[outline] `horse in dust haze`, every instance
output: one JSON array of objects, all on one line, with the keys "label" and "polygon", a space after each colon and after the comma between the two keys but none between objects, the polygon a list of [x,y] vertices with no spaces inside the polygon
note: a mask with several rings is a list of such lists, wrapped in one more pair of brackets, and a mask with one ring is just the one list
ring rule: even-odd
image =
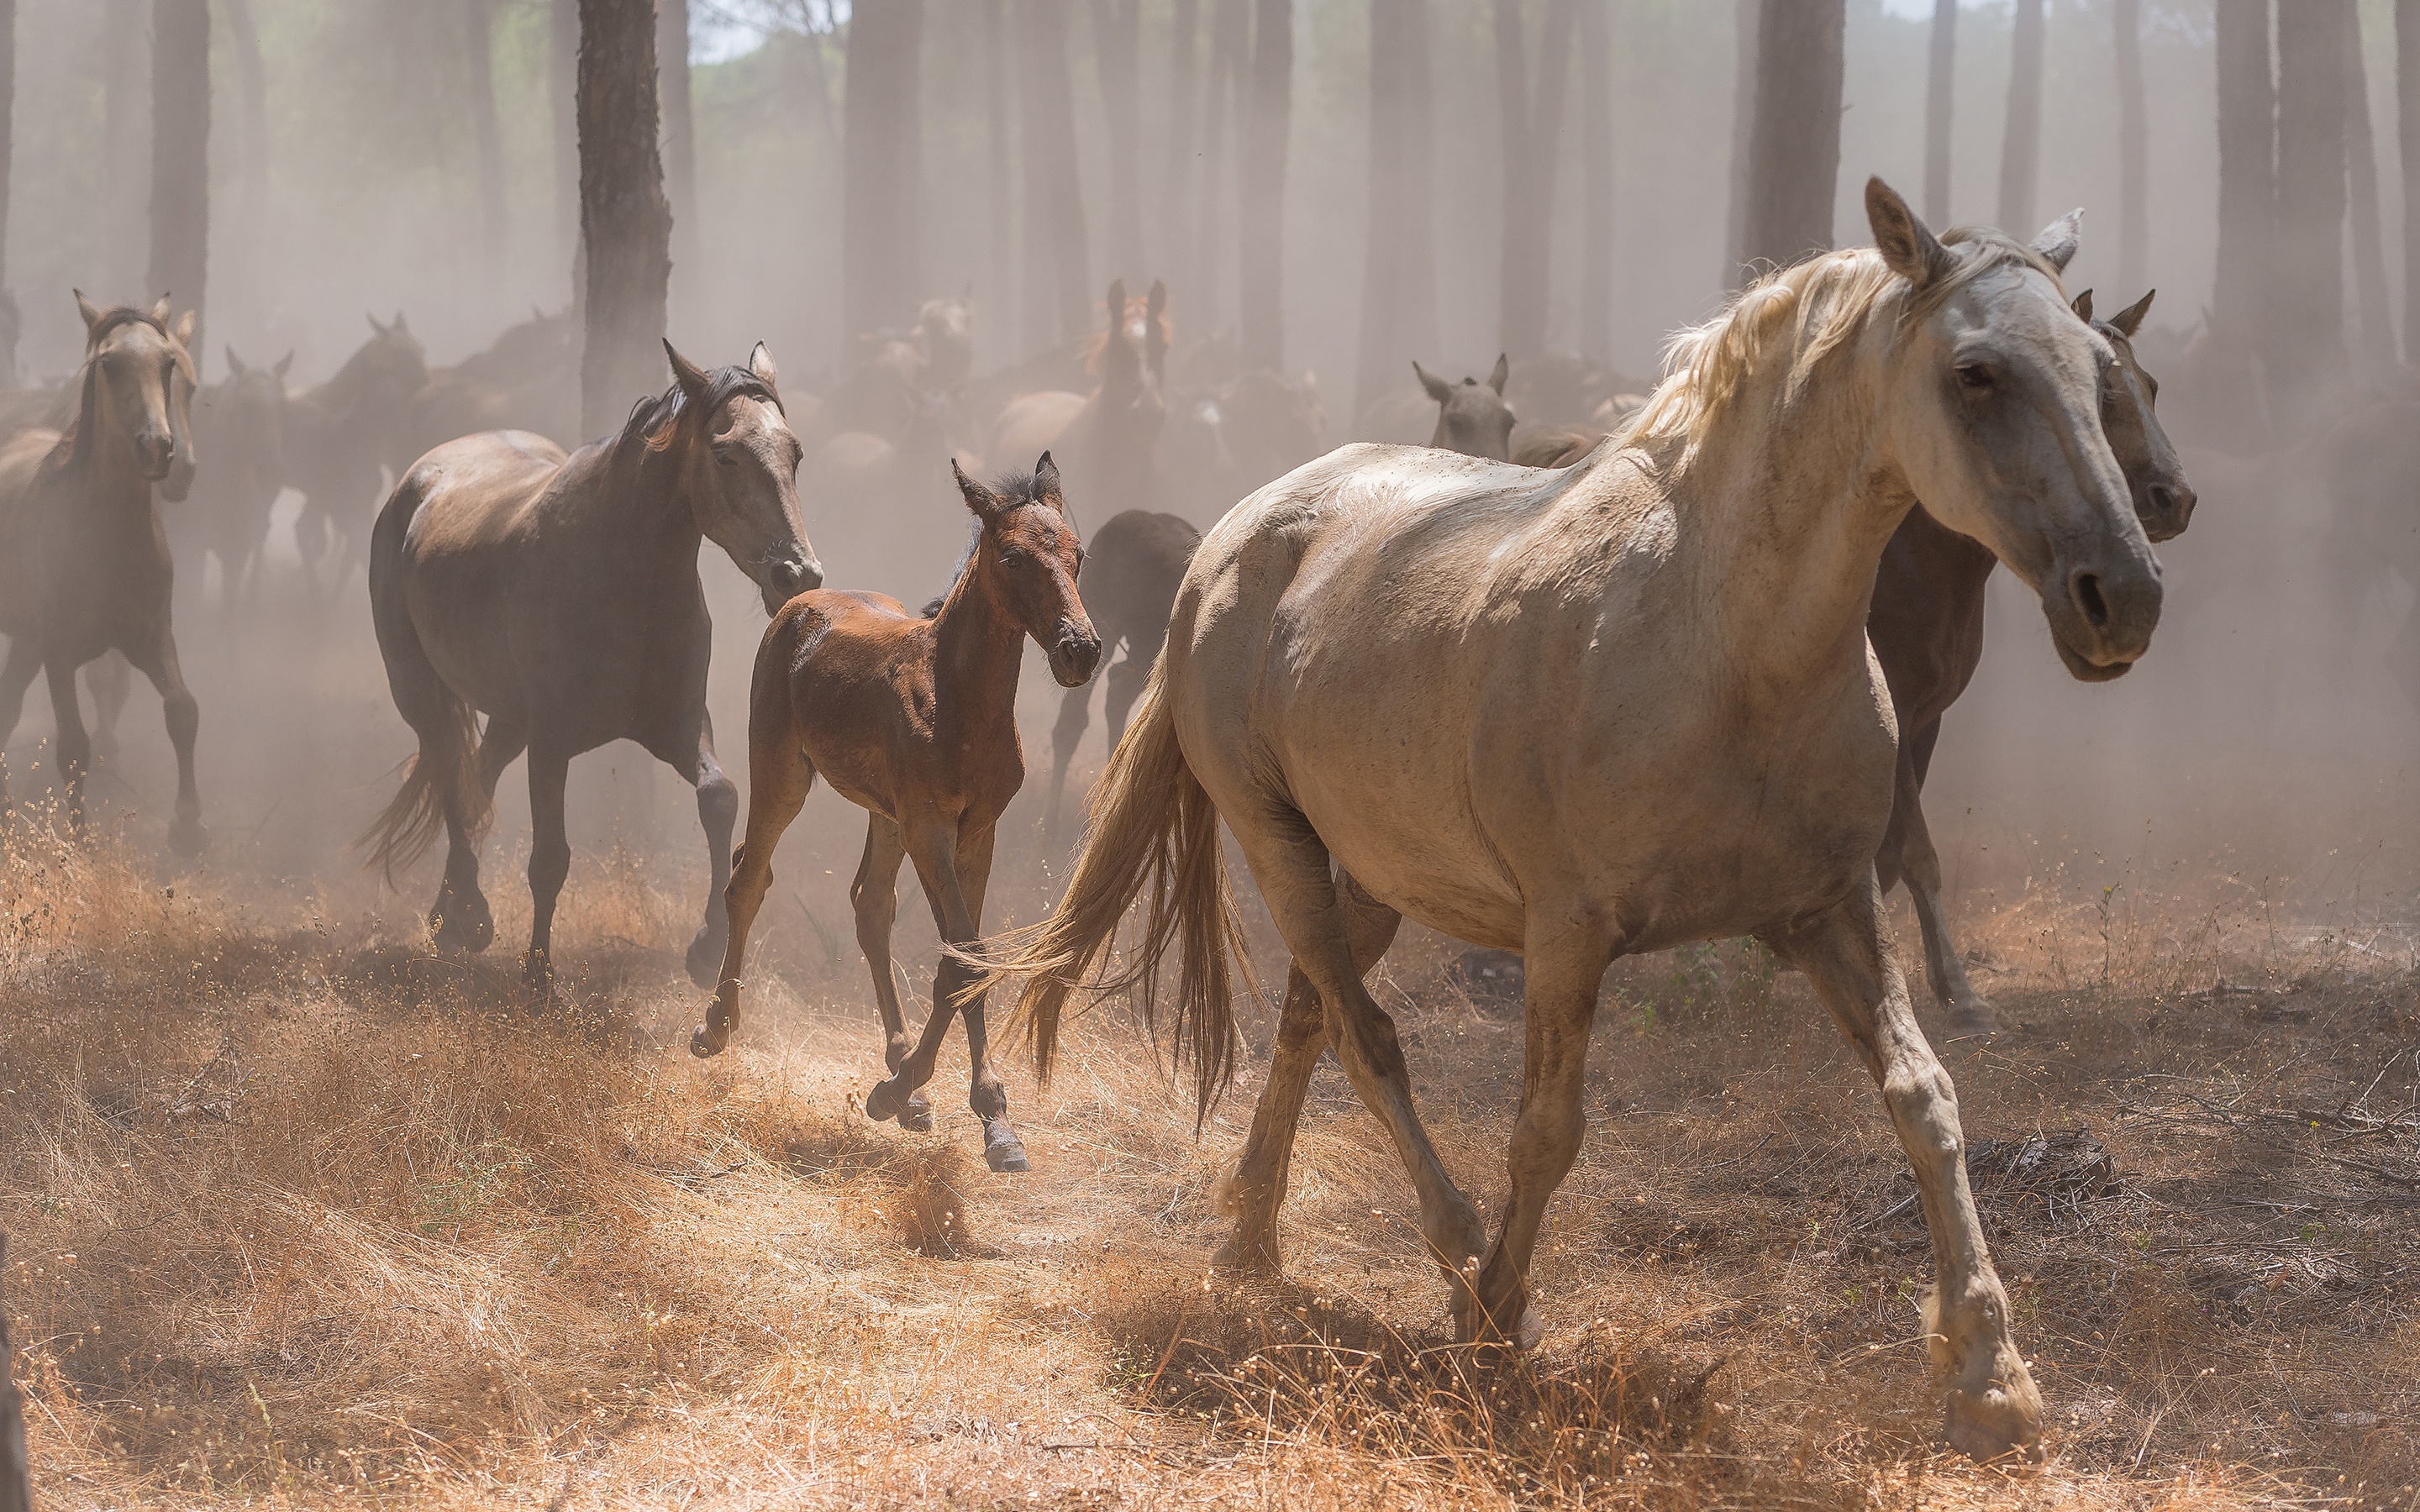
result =
[{"label": "horse in dust haze", "polygon": [[487,348],[450,367],[430,369],[426,383],[411,398],[401,424],[401,457],[415,457],[452,439],[485,431],[514,429],[532,431],[566,445],[576,444],[579,426],[579,329],[571,306],[553,316],[534,309],[530,319],[508,328]]},{"label": "horse in dust haze", "polygon": [[196,372],[186,347],[195,321],[190,310],[172,326],[166,296],[147,312],[124,306],[103,311],[77,293],[88,337],[75,417],[64,434],[36,427],[0,445],[0,632],[10,637],[7,659],[0,667],[0,749],[16,728],[25,692],[38,671],[49,684],[57,728],[56,748],[73,826],[84,824],[83,789],[92,748],[76,693],[75,671],[115,650],[159,690],[178,769],[178,789],[167,841],[178,855],[197,855],[206,843],[194,765],[199,709],[182,676],[172,625],[174,567],[153,497],[181,502],[195,475],[190,415]]},{"label": "horse in dust haze", "polygon": [[[1210,532],[1189,567],[1156,671],[1097,791],[1083,855],[1053,917],[1001,952],[992,975],[1027,974],[1021,1008],[1047,1076],[1067,995],[1089,975],[1143,887],[1156,889],[1150,927],[1110,988],[1142,983],[1146,1022],[1160,1015],[1148,986],[1172,944],[1182,957],[1173,1029],[1203,1115],[1231,1074],[1236,1042],[1226,953],[1243,943],[1225,878],[1218,821],[1232,832],[1295,959],[1268,1084],[1230,1191],[1242,1212],[1225,1263],[1272,1268],[1283,1146],[1317,1055],[1328,1043],[1414,1175],[1426,1242],[1448,1274],[1461,1339],[1535,1339],[1528,1274],[1544,1207],[1581,1146],[1583,1072],[1601,977],[1615,956],[1751,933],[1806,973],[1875,1080],[1913,1165],[1939,1273],[1924,1330],[1949,1381],[1947,1436],[1978,1457],[2035,1445],[2042,1412],[1969,1191],[1951,1082],[1923,1037],[1884,936],[1873,863],[1892,806],[1896,727],[1865,633],[1872,579],[1888,538],[1919,496],[1947,525],[1985,542],[2038,593],[2063,660],[2100,675],[2144,654],[2161,610],[2161,577],[2099,423],[2099,378],[2114,354],[2069,308],[2050,263],[1996,233],[1946,248],[1878,178],[1866,196],[1879,248],[1829,253],[1772,275],[1676,345],[1674,370],[1631,431],[1583,467],[1545,473],[1414,449],[1348,446],[1259,492]],[[1527,1055],[1502,1220],[1492,1246],[1419,1123],[1398,1036],[1362,980],[1406,913],[1450,934],[1525,954]]]},{"label": "horse in dust haze", "polygon": [[910,338],[923,361],[917,378],[917,387],[929,391],[952,392],[970,378],[972,357],[971,317],[972,285],[956,297],[930,299],[922,303]]},{"label": "horse in dust haze", "polygon": [[438,946],[481,950],[493,939],[492,917],[477,883],[477,850],[502,769],[526,748],[534,835],[529,872],[535,917],[523,978],[535,988],[550,985],[551,917],[569,865],[564,797],[570,758],[617,739],[632,739],[695,786],[712,876],[704,922],[686,954],[690,974],[705,985],[724,948],[723,896],[737,795],[716,762],[705,700],[712,631],[697,564],[701,539],[713,539],[757,586],[768,613],[822,578],[801,526],[795,483],[800,447],[783,421],[772,356],[760,342],[746,366],[700,371],[665,344],[675,381],[661,396],[640,401],[618,434],[571,453],[532,432],[489,432],[446,442],[411,465],[379,517],[370,553],[373,620],[396,703],[420,742],[401,789],[362,841],[386,874],[427,849],[442,825],[450,843],[444,876],[428,919]]},{"label": "horse in dust haze", "polygon": [[1167,417],[1161,397],[1170,341],[1165,284],[1156,281],[1145,299],[1128,299],[1123,279],[1113,282],[1108,290],[1106,330],[1093,337],[1093,361],[1100,381],[1089,397],[1062,390],[1028,393],[1009,404],[991,430],[983,455],[994,458],[1030,455],[1047,450],[1061,458],[1071,486],[1080,495],[1120,507],[1138,507],[1153,498],[1157,443]]},{"label": "horse in dust haze", "polygon": [[1509,371],[1507,359],[1500,355],[1485,385],[1467,376],[1458,384],[1450,384],[1414,362],[1413,368],[1428,398],[1437,406],[1436,421],[1428,443],[1430,447],[1498,461],[1510,460],[1514,413],[1503,397]]},{"label": "horse in dust haze", "polygon": [[[1095,532],[1086,550],[1079,584],[1105,656],[1124,646],[1123,657],[1107,668],[1104,713],[1111,750],[1122,739],[1130,708],[1146,683],[1165,640],[1170,612],[1201,532],[1187,520],[1172,515],[1130,509],[1109,519]],[[1089,721],[1090,686],[1087,682],[1067,688],[1053,733],[1053,765],[1045,830],[1049,845],[1057,847],[1066,776]]]},{"label": "horse in dust haze", "polygon": [[285,434],[288,399],[284,382],[293,353],[268,367],[248,367],[230,345],[225,350],[229,376],[198,391],[194,407],[195,447],[208,464],[198,468],[188,503],[169,520],[171,539],[197,570],[203,554],[214,555],[220,563],[222,612],[232,624],[240,604],[256,594],[272,509],[287,482]]},{"label": "horse in dust haze", "polygon": [[399,311],[389,324],[367,316],[374,334],[328,379],[291,396],[286,420],[288,483],[304,497],[294,529],[296,545],[307,573],[316,574],[332,561],[334,566],[329,593],[340,592],[354,566],[365,560],[368,532],[361,527],[383,495],[389,471],[397,472],[419,453],[405,450],[404,430],[412,399],[429,383],[425,350]]},{"label": "horse in dust haze", "polygon": [[972,1067],[970,1105],[985,1126],[985,1155],[993,1171],[1024,1171],[1028,1158],[1007,1118],[1007,1097],[989,1063],[982,1000],[959,1001],[970,972],[955,956],[945,957],[936,978],[933,1008],[911,1054],[892,974],[889,940],[897,909],[895,877],[903,857],[911,858],[944,943],[965,949],[978,939],[997,823],[1025,775],[1014,710],[1025,639],[1042,645],[1058,683],[1075,687],[1092,676],[1102,649],[1077,589],[1082,552],[1051,455],[1044,454],[1032,475],[1007,475],[987,488],[953,468],[978,531],[955,583],[934,613],[920,618],[881,594],[830,591],[803,594],[778,611],[760,646],[752,686],[748,824],[728,888],[731,932],[714,1000],[690,1046],[701,1057],[721,1053],[737,1025],[747,939],[770,882],[772,852],[818,776],[870,814],[865,850],[851,888],[858,935],[874,981],[891,1075],[865,1099],[867,1116],[929,1129],[931,1109],[923,1093],[954,1012],[963,1011]]},{"label": "horse in dust haze", "polygon": [[[1998,561],[1988,547],[1942,524],[1921,505],[1908,514],[1883,552],[1868,624],[1869,637],[1892,695],[1900,733],[1893,812],[1875,863],[1882,893],[1906,881],[1922,934],[1930,983],[1953,1037],[1993,1032],[1998,1026],[1989,1003],[1972,987],[1941,904],[1942,873],[1920,802],[1944,715],[1968,687],[1982,656],[1987,583]],[[2155,544],[2179,536],[2190,521],[2197,498],[2154,409],[2158,384],[2138,363],[2131,340],[2151,305],[2152,294],[2103,322],[2093,319],[2089,290],[2077,297],[2074,309],[2108,344],[2115,359],[2102,373],[2100,402],[2102,426],[2147,537]],[[2034,251],[2063,270],[2077,247],[2074,216],[2055,224],[2034,242]],[[2088,679],[2125,669],[2080,669],[2071,660],[2071,671]]]}]

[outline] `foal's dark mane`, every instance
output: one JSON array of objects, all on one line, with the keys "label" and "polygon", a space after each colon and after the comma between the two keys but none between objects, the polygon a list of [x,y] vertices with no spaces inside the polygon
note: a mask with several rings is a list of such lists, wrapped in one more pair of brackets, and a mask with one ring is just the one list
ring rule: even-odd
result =
[{"label": "foal's dark mane", "polygon": [[[935,618],[951,598],[954,596],[970,573],[984,535],[984,522],[977,519],[972,521],[968,542],[953,573],[949,587],[940,594],[928,601],[920,611],[920,617],[928,620]],[[1013,470],[997,475],[989,486],[992,492],[1012,508],[1044,501],[1032,470]],[[1073,527],[1072,516],[1067,516],[1069,523]]]},{"label": "foal's dark mane", "polygon": [[80,468],[90,458],[92,426],[88,424],[95,399],[98,378],[97,356],[100,348],[113,333],[130,325],[144,325],[160,334],[181,356],[180,368],[190,382],[194,377],[190,357],[178,347],[164,322],[145,310],[122,304],[106,311],[88,332],[87,355],[80,375],[81,389],[77,412],[41,465],[46,473]]}]

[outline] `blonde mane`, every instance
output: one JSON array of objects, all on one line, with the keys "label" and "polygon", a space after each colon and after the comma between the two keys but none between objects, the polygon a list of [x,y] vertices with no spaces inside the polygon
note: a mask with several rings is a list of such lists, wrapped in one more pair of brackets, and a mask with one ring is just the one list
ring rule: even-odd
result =
[{"label": "blonde mane", "polygon": [[1778,360],[1788,362],[1786,393],[1795,394],[1826,358],[1848,343],[1885,301],[1898,296],[1900,320],[1916,320],[1930,315],[1959,290],[1993,270],[2019,266],[2042,272],[2063,295],[2058,270],[2034,250],[1995,230],[1961,227],[1944,234],[1941,243],[1965,252],[1955,270],[1908,301],[1906,282],[1888,269],[1877,248],[1854,248],[1825,254],[1773,272],[1747,287],[1711,321],[1675,332],[1666,347],[1664,378],[1648,402],[1617,437],[1619,446],[1675,440],[1694,454],[1750,379]]}]

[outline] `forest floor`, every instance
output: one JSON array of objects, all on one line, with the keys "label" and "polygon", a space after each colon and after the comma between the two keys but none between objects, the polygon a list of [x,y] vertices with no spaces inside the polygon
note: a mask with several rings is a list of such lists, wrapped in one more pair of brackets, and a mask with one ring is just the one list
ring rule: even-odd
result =
[{"label": "forest floor", "polygon": [[[855,1111],[880,1057],[857,952],[795,928],[752,969],[752,1012],[729,1054],[701,1064],[684,1047],[702,995],[680,974],[691,894],[621,856],[581,860],[565,901],[557,1001],[520,994],[508,942],[476,962],[433,958],[410,929],[312,887],[170,875],[118,840],[77,849],[22,823],[0,856],[0,1299],[15,1320],[41,1506],[1191,1505],[2408,1505],[2420,1480],[2420,1007],[2411,930],[2327,920],[2290,929],[2263,905],[2124,909],[2042,894],[1963,905],[1981,984],[2012,1027],[1942,1049],[1959,1088],[1979,1201],[2050,1416],[2047,1466],[2021,1476],[1943,1451],[1914,1296],[1931,1268],[1912,1183],[1872,1088],[1801,980],[1740,944],[1624,962],[1608,980],[1589,1075],[1587,1147],[1552,1209],[1536,1273],[1546,1342],[1520,1363],[1488,1367],[1450,1349],[1443,1284],[1419,1251],[1408,1180],[1331,1063],[1314,1084],[1285,1215],[1285,1280],[1239,1286],[1208,1272],[1224,1224],[1212,1192],[1249,1119],[1261,1055],[1202,1133],[1116,1005],[1084,1020],[1051,1087],[1002,1058],[1032,1173],[987,1174],[963,1099],[962,1041],[936,1078],[937,1133],[908,1135]],[[1454,985],[1454,943],[1410,929],[1378,976],[1446,1161],[1494,1210],[1519,1077],[1519,1010]],[[527,927],[518,874],[493,865],[500,943]]]}]

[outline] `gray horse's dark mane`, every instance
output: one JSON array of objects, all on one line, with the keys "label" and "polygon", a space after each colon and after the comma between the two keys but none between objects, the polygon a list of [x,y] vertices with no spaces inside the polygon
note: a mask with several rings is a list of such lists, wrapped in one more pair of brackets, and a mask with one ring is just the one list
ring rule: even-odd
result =
[{"label": "gray horse's dark mane", "polygon": [[[612,465],[616,471],[643,464],[646,455],[669,449],[690,407],[685,391],[676,380],[662,394],[638,399],[611,447]],[[783,408],[777,393],[746,367],[725,366],[706,372],[706,391],[698,408],[701,419],[710,416],[735,398],[752,397]]]}]

